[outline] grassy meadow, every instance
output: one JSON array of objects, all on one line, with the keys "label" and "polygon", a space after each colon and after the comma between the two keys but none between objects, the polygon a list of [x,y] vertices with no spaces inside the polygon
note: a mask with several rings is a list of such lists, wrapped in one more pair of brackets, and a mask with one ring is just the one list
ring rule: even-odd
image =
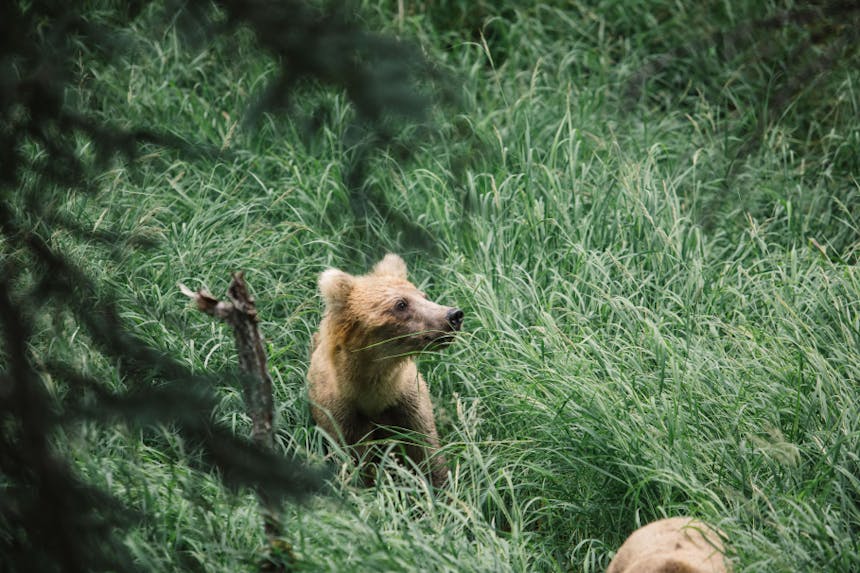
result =
[{"label": "grassy meadow", "polygon": [[[242,123],[245,111],[277,68],[243,31],[239,56],[217,43],[189,45],[169,26],[155,26],[162,8],[148,7],[124,32],[135,48],[108,64],[81,57],[80,82],[71,97],[89,112],[121,125],[154,125],[231,152],[214,160],[151,146],[134,163],[115,163],[99,177],[97,195],[68,194],[67,212],[85,225],[148,237],[155,246],[112,253],[58,232],[54,238],[119,301],[123,321],[141,338],[199,372],[226,373],[215,417],[245,436],[251,431],[239,388],[227,382],[237,360],[231,331],[191,308],[176,283],[223,295],[232,271],[244,270],[258,303],[275,385],[278,449],[334,468],[330,491],[300,505],[284,505],[285,524],[302,571],[602,571],[631,530],[656,518],[690,513],[724,530],[736,571],[860,571],[860,195],[860,68],[855,47],[808,40],[801,26],[753,28],[746,24],[793,8],[792,1],[704,3],[649,2],[428,3],[365,0],[358,8],[366,27],[413,40],[452,77],[462,101],[434,111],[435,136],[415,144],[408,162],[380,152],[372,160],[366,182],[433,240],[432,249],[420,246],[386,213],[370,212],[366,222],[354,217],[344,180],[345,130],[353,114],[342,93],[308,88],[294,101],[297,112],[325,109],[325,120],[313,134],[288,115],[265,115],[250,128]],[[465,309],[465,332],[447,351],[420,357],[452,471],[449,487],[433,494],[423,480],[393,463],[374,489],[357,488],[348,454],[329,450],[310,420],[304,385],[309,340],[321,317],[315,279],[329,265],[362,274],[387,251],[404,256],[414,282],[436,301]],[[120,426],[84,425],[62,439],[80,474],[145,516],[124,538],[143,568],[155,571],[252,572],[266,543],[253,494],[225,490],[217,476],[190,469],[191,448],[168,427],[146,434]],[[72,357],[80,370],[122,390],[127,384],[73,324],[46,320],[37,354]],[[803,75],[830,48],[843,50],[813,82]]]}]

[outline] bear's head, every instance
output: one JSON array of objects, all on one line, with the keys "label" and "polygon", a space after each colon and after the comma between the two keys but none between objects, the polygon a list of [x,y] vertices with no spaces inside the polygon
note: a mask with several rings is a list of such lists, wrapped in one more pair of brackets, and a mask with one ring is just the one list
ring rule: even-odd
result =
[{"label": "bear's head", "polygon": [[319,287],[325,302],[328,325],[339,344],[351,351],[371,350],[375,354],[393,356],[441,346],[451,342],[455,333],[462,328],[463,310],[437,304],[427,299],[426,295],[407,280],[406,263],[397,255],[387,254],[367,275],[354,276],[337,269],[329,269],[320,274]]}]

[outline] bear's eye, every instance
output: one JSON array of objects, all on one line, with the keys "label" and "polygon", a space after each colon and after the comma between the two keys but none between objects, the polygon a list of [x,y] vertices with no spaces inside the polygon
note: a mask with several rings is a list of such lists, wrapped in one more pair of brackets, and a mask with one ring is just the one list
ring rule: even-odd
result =
[{"label": "bear's eye", "polygon": [[395,307],[394,307],[396,311],[401,312],[405,311],[408,307],[408,304],[406,300],[402,299],[400,299],[395,303]]}]

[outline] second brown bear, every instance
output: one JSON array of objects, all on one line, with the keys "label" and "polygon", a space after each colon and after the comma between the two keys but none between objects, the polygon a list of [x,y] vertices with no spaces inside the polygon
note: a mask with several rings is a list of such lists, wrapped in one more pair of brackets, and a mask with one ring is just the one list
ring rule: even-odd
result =
[{"label": "second brown bear", "polygon": [[461,310],[436,304],[407,280],[407,266],[399,256],[389,253],[367,275],[353,276],[337,269],[329,269],[320,274],[319,287],[325,303],[325,312],[318,332],[313,337],[310,368],[307,376],[312,413],[317,424],[344,444],[353,446],[357,459],[367,462],[367,443],[395,439],[403,441],[405,454],[428,473],[435,487],[445,483],[448,468],[442,456],[437,454],[439,442],[428,388],[416,365],[414,353],[447,345],[462,325],[463,314]]}]

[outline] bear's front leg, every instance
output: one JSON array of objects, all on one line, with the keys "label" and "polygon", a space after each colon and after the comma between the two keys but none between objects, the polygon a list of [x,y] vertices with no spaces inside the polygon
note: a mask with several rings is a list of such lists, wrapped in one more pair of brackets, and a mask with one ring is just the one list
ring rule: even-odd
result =
[{"label": "bear's front leg", "polygon": [[405,454],[420,468],[425,472],[429,471],[429,478],[434,487],[443,487],[447,480],[448,467],[444,456],[439,453],[440,445],[438,435],[432,413],[428,413],[411,400],[404,400],[384,412],[380,419],[382,425],[391,427],[393,431],[404,430],[408,435],[402,443]]}]

